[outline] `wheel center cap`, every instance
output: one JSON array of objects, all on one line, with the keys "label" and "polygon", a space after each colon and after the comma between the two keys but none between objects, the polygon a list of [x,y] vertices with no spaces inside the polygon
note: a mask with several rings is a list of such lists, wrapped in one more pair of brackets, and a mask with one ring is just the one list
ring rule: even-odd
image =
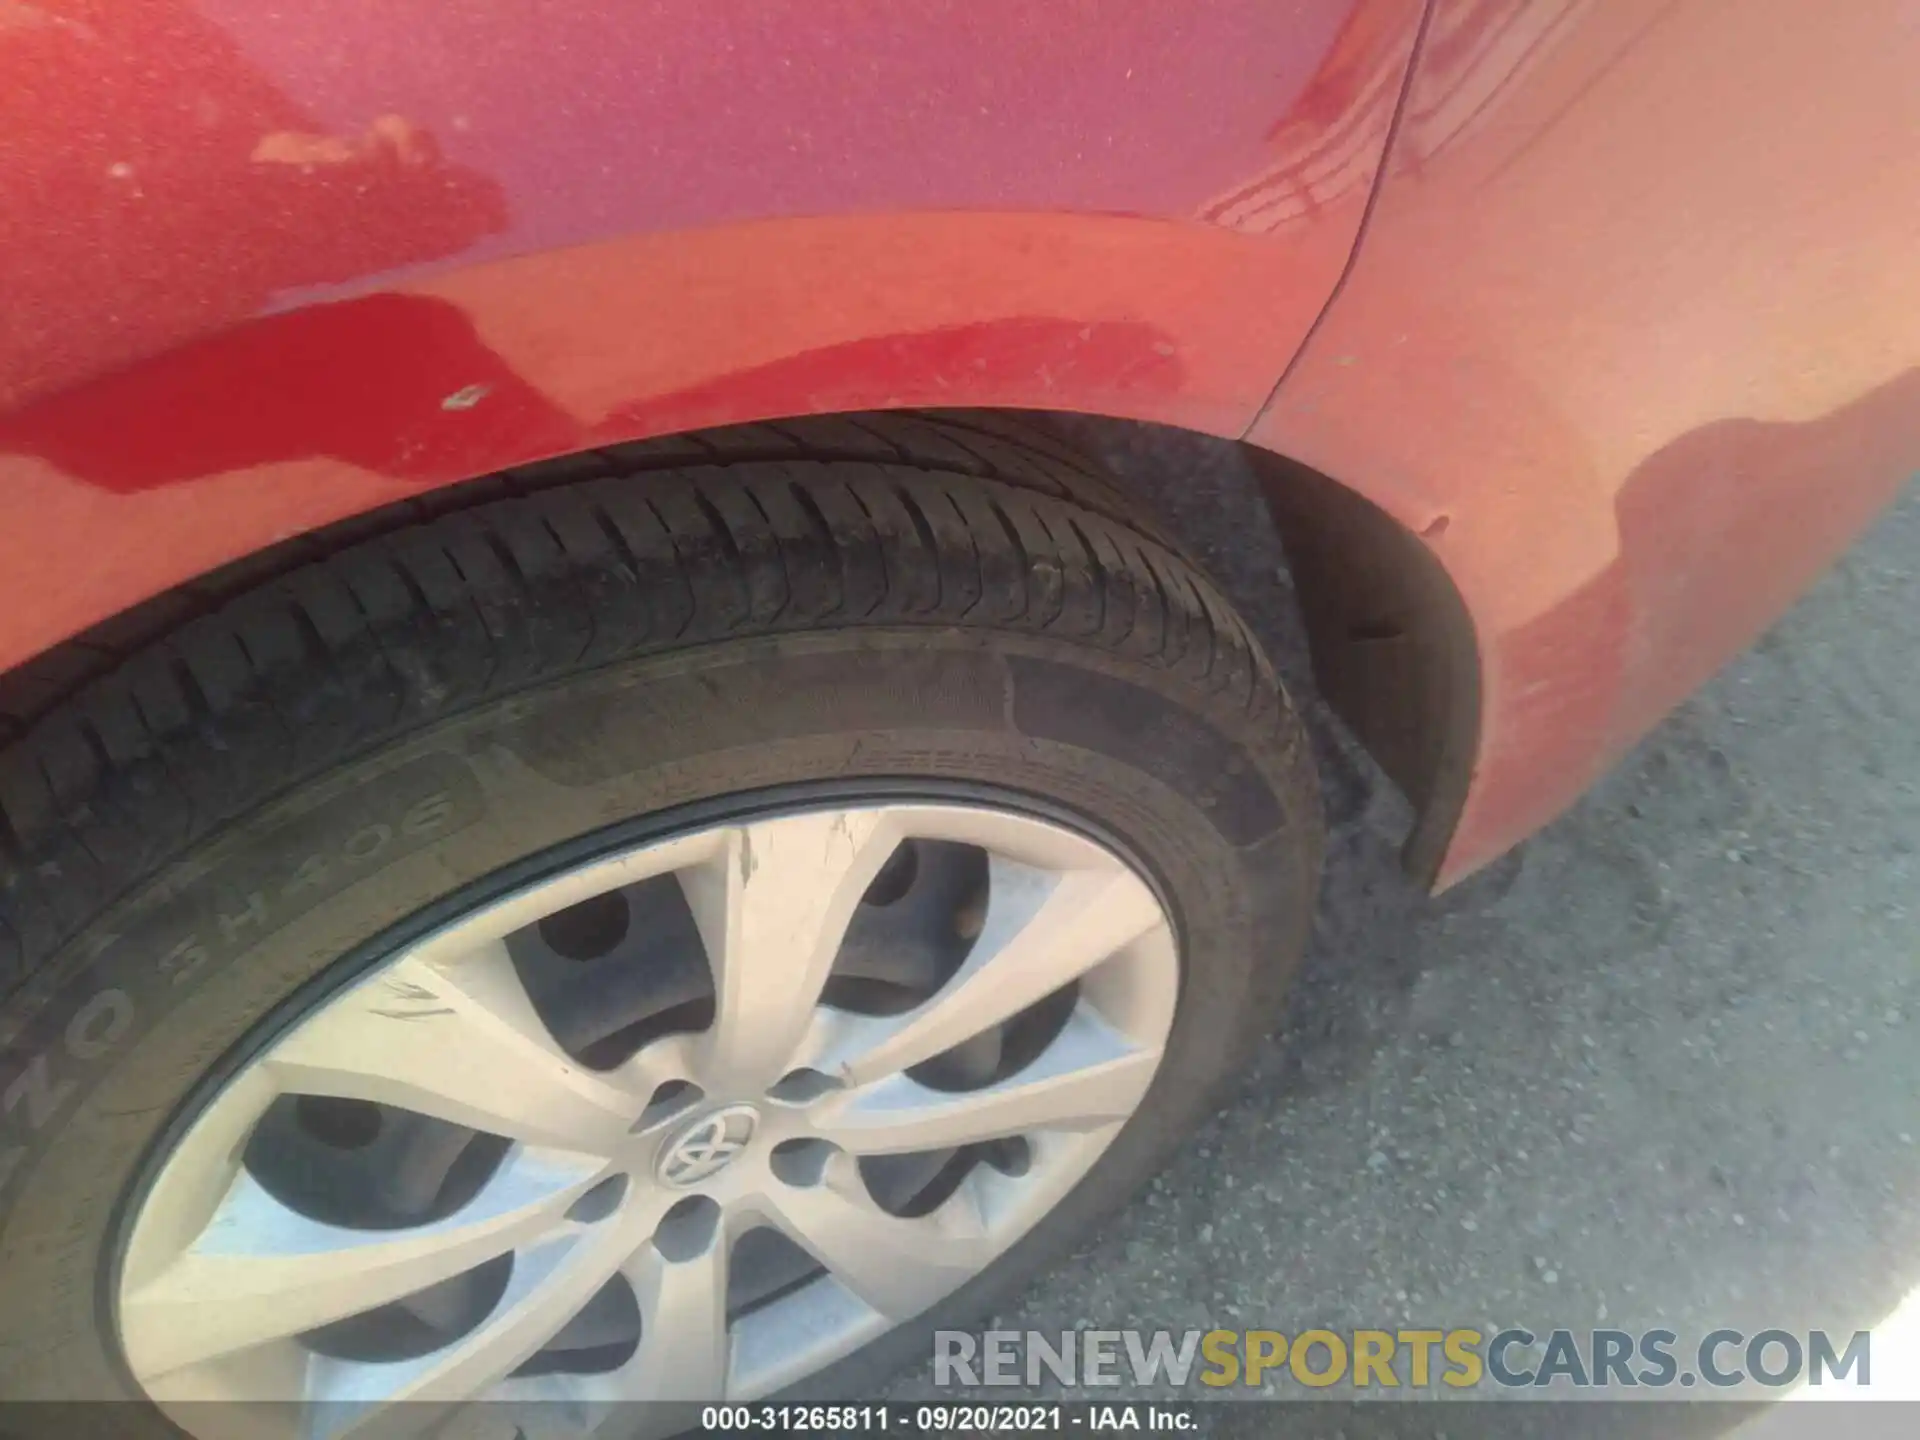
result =
[{"label": "wheel center cap", "polygon": [[757,1130],[761,1119],[754,1105],[739,1104],[709,1112],[694,1119],[670,1138],[658,1156],[655,1167],[657,1177],[667,1185],[683,1188],[702,1182],[727,1167],[746,1148]]}]

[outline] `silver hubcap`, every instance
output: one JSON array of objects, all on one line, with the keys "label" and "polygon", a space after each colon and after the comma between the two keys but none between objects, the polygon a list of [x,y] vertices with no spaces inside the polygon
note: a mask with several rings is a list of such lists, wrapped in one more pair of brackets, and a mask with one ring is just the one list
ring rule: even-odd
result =
[{"label": "silver hubcap", "polygon": [[298,1401],[298,1429],[317,1434],[444,1421],[435,1404],[392,1411],[395,1402],[552,1401],[589,1430],[619,1401],[749,1399],[774,1393],[926,1309],[985,1267],[1061,1200],[1122,1128],[1156,1074],[1178,996],[1178,964],[1168,919],[1142,878],[1105,848],[1043,820],[969,805],[904,804],[796,812],[687,835],[593,862],[474,913],[416,943],[307,1015],[237,1074],[187,1127],[136,1210],[118,1277],[118,1332],[133,1376],[165,1408],[210,1399]]}]

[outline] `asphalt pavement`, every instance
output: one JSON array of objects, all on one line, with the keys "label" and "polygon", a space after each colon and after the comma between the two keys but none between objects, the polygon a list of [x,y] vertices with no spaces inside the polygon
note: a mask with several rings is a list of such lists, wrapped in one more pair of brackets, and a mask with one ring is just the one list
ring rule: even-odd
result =
[{"label": "asphalt pavement", "polygon": [[[1325,715],[1316,715],[1333,835],[1311,953],[1287,1014],[1234,1100],[1131,1208],[994,1323],[1008,1329],[1482,1327],[1841,1331],[1874,1326],[1920,1283],[1920,874],[1920,489],[1917,485],[1796,608],[1636,749],[1573,810],[1504,860],[1435,901],[1399,873],[1406,807]],[[1277,542],[1246,476],[1229,452],[1167,439],[1115,458],[1120,465],[1182,466],[1176,517],[1302,690],[1309,688]],[[1735,1407],[1693,1407],[1683,1426],[1616,1407],[1579,1427],[1581,1434],[1725,1433],[1747,1418]],[[1883,1347],[1873,1358],[1888,1378],[1901,1359]],[[924,1375],[902,1393],[933,1394]]]}]

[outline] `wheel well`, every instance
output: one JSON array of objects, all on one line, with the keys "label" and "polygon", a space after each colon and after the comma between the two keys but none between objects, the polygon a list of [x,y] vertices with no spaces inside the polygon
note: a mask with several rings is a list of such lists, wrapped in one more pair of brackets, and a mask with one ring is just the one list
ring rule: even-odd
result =
[{"label": "wheel well", "polygon": [[[1277,529],[1318,692],[1419,812],[1403,858],[1422,884],[1435,875],[1464,800],[1478,730],[1479,661],[1466,608],[1438,561],[1421,541],[1355,491],[1324,475],[1251,445],[1146,422],[1048,413],[982,414],[981,424],[1016,422],[1027,433],[1050,430],[1066,444],[1099,456],[1123,489],[1160,520],[1170,538],[1198,559],[1268,636],[1296,630],[1266,550],[1245,544],[1246,525],[1259,526],[1263,508]],[[467,507],[565,482],[607,456],[566,456],[438,489],[280,542],[148,599],[0,676],[0,744],[9,741],[49,710],[142,647],[264,582],[364,539]],[[612,456],[627,471],[776,454],[794,443],[783,423],[693,432],[613,447]],[[814,451],[843,444],[849,459],[871,459],[872,434],[855,414],[792,421]]]},{"label": "wheel well", "polygon": [[[1464,804],[1480,728],[1480,663],[1469,612],[1449,576],[1422,540],[1350,486],[1251,444],[1130,420],[1062,416],[1051,418],[1081,446],[1098,454],[1126,488],[1156,512],[1273,644],[1285,645],[1302,629],[1316,692],[1413,805],[1418,818],[1402,852],[1405,867],[1422,886],[1433,883]],[[1259,524],[1263,507],[1278,533],[1288,585],[1273,584],[1241,527]],[[1288,589],[1297,603],[1297,615],[1283,613]],[[1226,517],[1203,513],[1209,505],[1232,510]]]},{"label": "wheel well", "polygon": [[1412,803],[1418,816],[1403,851],[1403,864],[1423,886],[1434,883],[1465,802],[1480,731],[1481,669],[1470,613],[1442,564],[1418,537],[1354,490],[1312,469],[1264,451],[1252,450],[1250,459],[1284,542],[1306,628],[1319,692]]}]

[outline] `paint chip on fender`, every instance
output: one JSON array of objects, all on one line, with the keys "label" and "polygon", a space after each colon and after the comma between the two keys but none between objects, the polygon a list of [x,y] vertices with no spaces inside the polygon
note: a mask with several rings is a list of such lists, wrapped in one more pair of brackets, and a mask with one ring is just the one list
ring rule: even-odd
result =
[{"label": "paint chip on fender", "polygon": [[449,395],[441,401],[441,409],[449,412],[469,410],[475,407],[490,391],[490,386],[483,384],[474,384],[462,388]]}]

